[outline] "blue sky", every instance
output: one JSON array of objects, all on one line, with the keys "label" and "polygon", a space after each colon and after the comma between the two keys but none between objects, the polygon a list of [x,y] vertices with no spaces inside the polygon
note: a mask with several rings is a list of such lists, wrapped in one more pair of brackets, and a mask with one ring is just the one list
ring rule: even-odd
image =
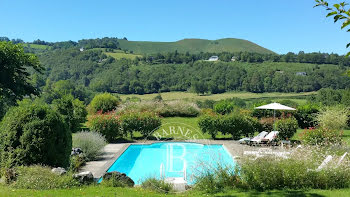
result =
[{"label": "blue sky", "polygon": [[334,24],[331,18],[325,18],[326,12],[324,8],[313,8],[315,0],[200,0],[126,0],[122,1],[114,0],[61,0],[57,1],[31,0],[0,0],[0,36],[6,36],[10,38],[20,38],[26,41],[32,41],[36,39],[51,41],[79,40],[84,38],[109,37],[126,37],[130,40],[145,41],[174,41],[186,38],[200,38],[213,40],[223,38],[235,38],[246,39],[278,53],[296,52],[300,51],[311,52],[332,52],[343,54],[347,52],[345,46],[348,41],[347,37],[350,33],[340,30],[340,24]]}]

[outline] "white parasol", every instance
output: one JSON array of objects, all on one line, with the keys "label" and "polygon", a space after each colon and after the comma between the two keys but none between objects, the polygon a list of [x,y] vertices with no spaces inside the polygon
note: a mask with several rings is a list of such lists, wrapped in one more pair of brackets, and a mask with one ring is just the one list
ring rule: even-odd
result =
[{"label": "white parasol", "polygon": [[296,109],[283,105],[279,103],[271,103],[269,104],[257,107],[254,109],[273,109],[274,111],[274,124],[275,122],[275,110],[296,110]]}]

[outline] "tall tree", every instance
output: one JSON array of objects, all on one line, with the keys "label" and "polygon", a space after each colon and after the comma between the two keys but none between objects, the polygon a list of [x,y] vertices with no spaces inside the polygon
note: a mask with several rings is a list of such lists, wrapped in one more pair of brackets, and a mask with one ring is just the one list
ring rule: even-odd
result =
[{"label": "tall tree", "polygon": [[30,74],[28,73],[28,69],[33,69],[38,72],[41,72],[43,69],[39,63],[38,59],[35,55],[24,53],[22,46],[14,44],[10,42],[0,42],[0,117],[4,114],[5,110],[4,102],[7,105],[13,105],[17,99],[21,99],[25,96],[33,94],[38,96],[39,92],[38,89],[33,86],[30,82]]}]

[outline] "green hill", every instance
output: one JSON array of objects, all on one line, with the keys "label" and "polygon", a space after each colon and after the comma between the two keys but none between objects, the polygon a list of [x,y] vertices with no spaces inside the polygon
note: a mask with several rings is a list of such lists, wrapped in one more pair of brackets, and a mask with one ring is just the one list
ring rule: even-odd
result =
[{"label": "green hill", "polygon": [[230,52],[238,52],[242,51],[262,53],[275,53],[269,50],[249,41],[240,39],[228,38],[224,39],[215,40],[195,39],[186,39],[174,42],[161,42],[141,41],[137,41],[117,40],[120,44],[120,48],[132,51],[137,54],[149,54],[169,52],[173,52],[176,50],[181,53],[185,53],[187,52],[194,53],[207,52],[211,53]]}]

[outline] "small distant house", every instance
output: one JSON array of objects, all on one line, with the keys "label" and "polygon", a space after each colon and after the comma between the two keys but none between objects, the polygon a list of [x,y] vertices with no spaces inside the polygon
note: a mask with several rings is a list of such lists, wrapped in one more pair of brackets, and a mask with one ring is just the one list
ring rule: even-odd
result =
[{"label": "small distant house", "polygon": [[218,61],[219,60],[218,56],[212,56],[207,60],[210,61]]},{"label": "small distant house", "polygon": [[305,72],[297,72],[296,75],[299,76],[306,76],[308,74]]},{"label": "small distant house", "polygon": [[83,52],[84,50],[83,46],[82,48],[81,46],[80,51]]},{"label": "small distant house", "polygon": [[236,61],[236,57],[234,55],[231,59],[231,61]]}]

